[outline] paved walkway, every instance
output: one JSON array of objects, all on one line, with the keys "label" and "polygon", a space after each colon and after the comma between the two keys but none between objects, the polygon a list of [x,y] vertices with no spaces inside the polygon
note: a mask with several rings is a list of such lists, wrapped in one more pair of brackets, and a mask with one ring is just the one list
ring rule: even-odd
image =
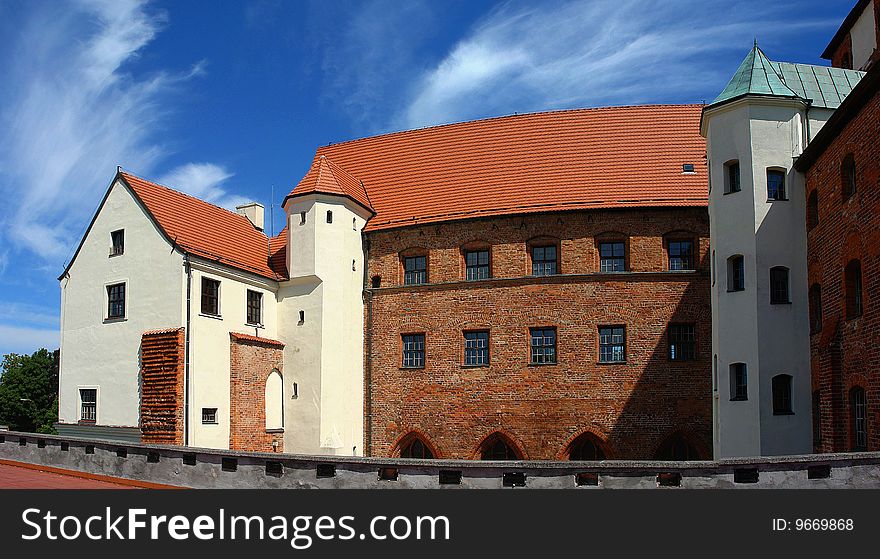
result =
[{"label": "paved walkway", "polygon": [[[59,473],[64,470],[44,471],[30,467],[23,467],[11,465],[5,461],[0,466],[0,489],[133,489],[132,485],[127,485],[72,475],[66,475]],[[69,472],[73,474],[80,474],[77,472]]]}]

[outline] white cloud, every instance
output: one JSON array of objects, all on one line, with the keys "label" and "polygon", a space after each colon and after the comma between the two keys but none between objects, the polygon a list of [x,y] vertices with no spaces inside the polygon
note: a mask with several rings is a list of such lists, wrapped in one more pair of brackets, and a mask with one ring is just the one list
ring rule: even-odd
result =
[{"label": "white cloud", "polygon": [[792,19],[796,5],[783,6],[757,2],[734,10],[728,3],[687,0],[663,3],[661,7],[647,8],[645,2],[578,0],[551,5],[529,6],[506,4],[488,14],[437,64],[417,76],[402,109],[391,119],[390,128],[410,128],[495,115],[581,106],[633,104],[659,101],[698,102],[708,91],[720,90],[735,68],[718,67],[719,55],[745,56],[754,36],[776,46],[803,29],[835,28],[836,22]]},{"label": "white cloud", "polygon": [[245,197],[230,194],[221,186],[234,175],[221,166],[210,163],[188,163],[172,170],[158,181],[159,183],[176,189],[225,208],[234,210],[236,205],[242,204],[248,201]]},{"label": "white cloud", "polygon": [[164,25],[166,16],[140,0],[81,0],[65,4],[28,3],[17,34],[5,37],[4,79],[15,87],[0,88],[0,196],[15,201],[0,218],[0,240],[15,250],[29,250],[58,268],[75,247],[118,164],[149,176],[171,149],[156,138],[174,107],[174,96],[186,81],[202,72],[202,62],[183,72],[156,71],[148,75],[133,75],[129,68]]},{"label": "white cloud", "polygon": [[27,327],[0,324],[0,356],[10,353],[30,354],[40,348],[45,348],[52,351],[59,347],[59,330]]}]

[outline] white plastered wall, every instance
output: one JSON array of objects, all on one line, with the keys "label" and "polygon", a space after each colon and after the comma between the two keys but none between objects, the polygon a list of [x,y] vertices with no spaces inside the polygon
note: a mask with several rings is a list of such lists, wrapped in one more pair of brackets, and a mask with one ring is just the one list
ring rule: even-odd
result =
[{"label": "white plastered wall", "polygon": [[867,5],[855,23],[850,31],[850,35],[852,44],[852,60],[854,69],[861,69],[869,60],[873,52],[877,47],[876,41],[877,41],[874,4],[877,0],[871,0]]},{"label": "white plastered wall", "polygon": [[[363,455],[363,285],[364,261],[361,232],[369,215],[365,210],[347,199],[333,196],[311,195],[289,201],[286,207],[289,233],[288,258],[290,281],[283,283],[279,292],[279,322],[285,344],[285,392],[291,402],[285,418],[285,450],[291,452],[349,455]],[[291,399],[293,382],[298,386],[298,398]],[[333,214],[332,223],[327,222],[327,211]],[[302,223],[301,212],[306,212],[306,222]],[[301,324],[300,311],[305,314]]]},{"label": "white plastered wall", "polygon": [[[140,386],[139,382],[141,337],[144,331],[183,326],[181,318],[183,263],[182,255],[174,250],[127,188],[118,180],[112,187],[65,278],[61,280],[62,301],[61,356],[59,383],[59,422],[76,423],[79,419],[79,388],[98,387],[97,425],[137,427],[139,423]],[[126,282],[126,315],[124,320],[106,321],[106,285]],[[124,229],[125,249],[122,255],[110,257],[111,231]]]},{"label": "white plastered wall", "polygon": [[[229,447],[230,417],[230,332],[244,333],[271,339],[278,339],[276,291],[277,283],[263,278],[193,258],[192,273],[190,391],[190,446],[225,449]],[[220,281],[219,304],[219,317],[201,313],[202,277]],[[263,323],[259,328],[246,324],[246,294],[249,289],[262,293]],[[217,424],[202,424],[202,408],[217,408]],[[272,371],[266,370],[266,377]]]}]

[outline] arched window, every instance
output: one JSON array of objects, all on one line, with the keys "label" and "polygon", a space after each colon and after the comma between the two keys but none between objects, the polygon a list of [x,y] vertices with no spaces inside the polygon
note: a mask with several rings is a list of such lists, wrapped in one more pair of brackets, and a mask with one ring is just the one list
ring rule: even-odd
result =
[{"label": "arched window", "polygon": [[846,318],[849,320],[861,316],[863,309],[862,286],[861,268],[859,260],[852,260],[847,265],[845,269],[845,288]]},{"label": "arched window", "polygon": [[732,255],[727,260],[727,274],[728,290],[729,292],[738,291],[743,291],[745,287],[744,258],[742,255]]},{"label": "arched window", "polygon": [[570,443],[568,450],[568,460],[577,460],[598,461],[607,459],[605,453],[594,435],[590,433],[583,433]]},{"label": "arched window", "polygon": [[861,387],[857,386],[850,390],[850,397],[852,420],[852,451],[867,451],[867,403],[865,390]]},{"label": "arched window", "polygon": [[779,201],[788,200],[787,195],[785,181],[785,171],[780,169],[767,169],[767,183],[768,201]]},{"label": "arched window", "polygon": [[485,439],[480,447],[479,454],[481,460],[518,460],[523,459],[521,455],[512,443],[505,437],[499,433],[494,433]]},{"label": "arched window", "polygon": [[819,222],[818,199],[818,193],[817,189],[813,189],[808,196],[807,205],[807,229],[811,230],[817,226]]},{"label": "arched window", "polygon": [[729,365],[730,389],[730,401],[743,401],[748,400],[748,386],[747,367],[745,363],[733,363]]},{"label": "arched window", "polygon": [[793,414],[792,401],[792,376],[785,374],[781,374],[772,377],[772,389],[773,411],[773,415],[789,415]]},{"label": "arched window", "polygon": [[741,191],[740,178],[740,166],[738,160],[731,160],[724,164],[725,172],[724,193],[727,194]]},{"label": "arched window", "polygon": [[783,304],[790,303],[789,286],[789,269],[781,266],[770,268],[770,304]]},{"label": "arched window", "polygon": [[404,443],[400,449],[400,458],[434,459],[435,457],[433,453],[429,447],[419,436],[414,434],[407,439],[404,439]]},{"label": "arched window", "polygon": [[282,429],[284,425],[283,418],[283,380],[281,375],[278,370],[273,370],[269,375],[266,381],[265,390],[265,417],[266,429]]},{"label": "arched window", "polygon": [[856,164],[852,154],[848,154],[844,159],[841,168],[842,197],[845,202],[848,199],[854,194],[856,193]]},{"label": "arched window", "polygon": [[814,333],[821,331],[822,327],[822,319],[821,287],[818,283],[812,285],[809,292],[809,312],[811,332]]},{"label": "arched window", "polygon": [[658,449],[655,455],[655,460],[678,461],[683,461],[702,460],[703,458],[693,443],[680,433],[675,433],[668,438]]}]

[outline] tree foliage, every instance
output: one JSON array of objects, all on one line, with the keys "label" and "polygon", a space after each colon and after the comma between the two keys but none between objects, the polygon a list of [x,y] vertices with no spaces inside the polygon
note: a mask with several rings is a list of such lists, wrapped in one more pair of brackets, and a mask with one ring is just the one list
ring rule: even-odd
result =
[{"label": "tree foliage", "polygon": [[8,354],[3,357],[0,381],[0,424],[7,425],[10,429],[28,432],[54,433],[54,424],[58,417],[58,351],[50,352],[45,349],[41,349],[30,355]]}]

